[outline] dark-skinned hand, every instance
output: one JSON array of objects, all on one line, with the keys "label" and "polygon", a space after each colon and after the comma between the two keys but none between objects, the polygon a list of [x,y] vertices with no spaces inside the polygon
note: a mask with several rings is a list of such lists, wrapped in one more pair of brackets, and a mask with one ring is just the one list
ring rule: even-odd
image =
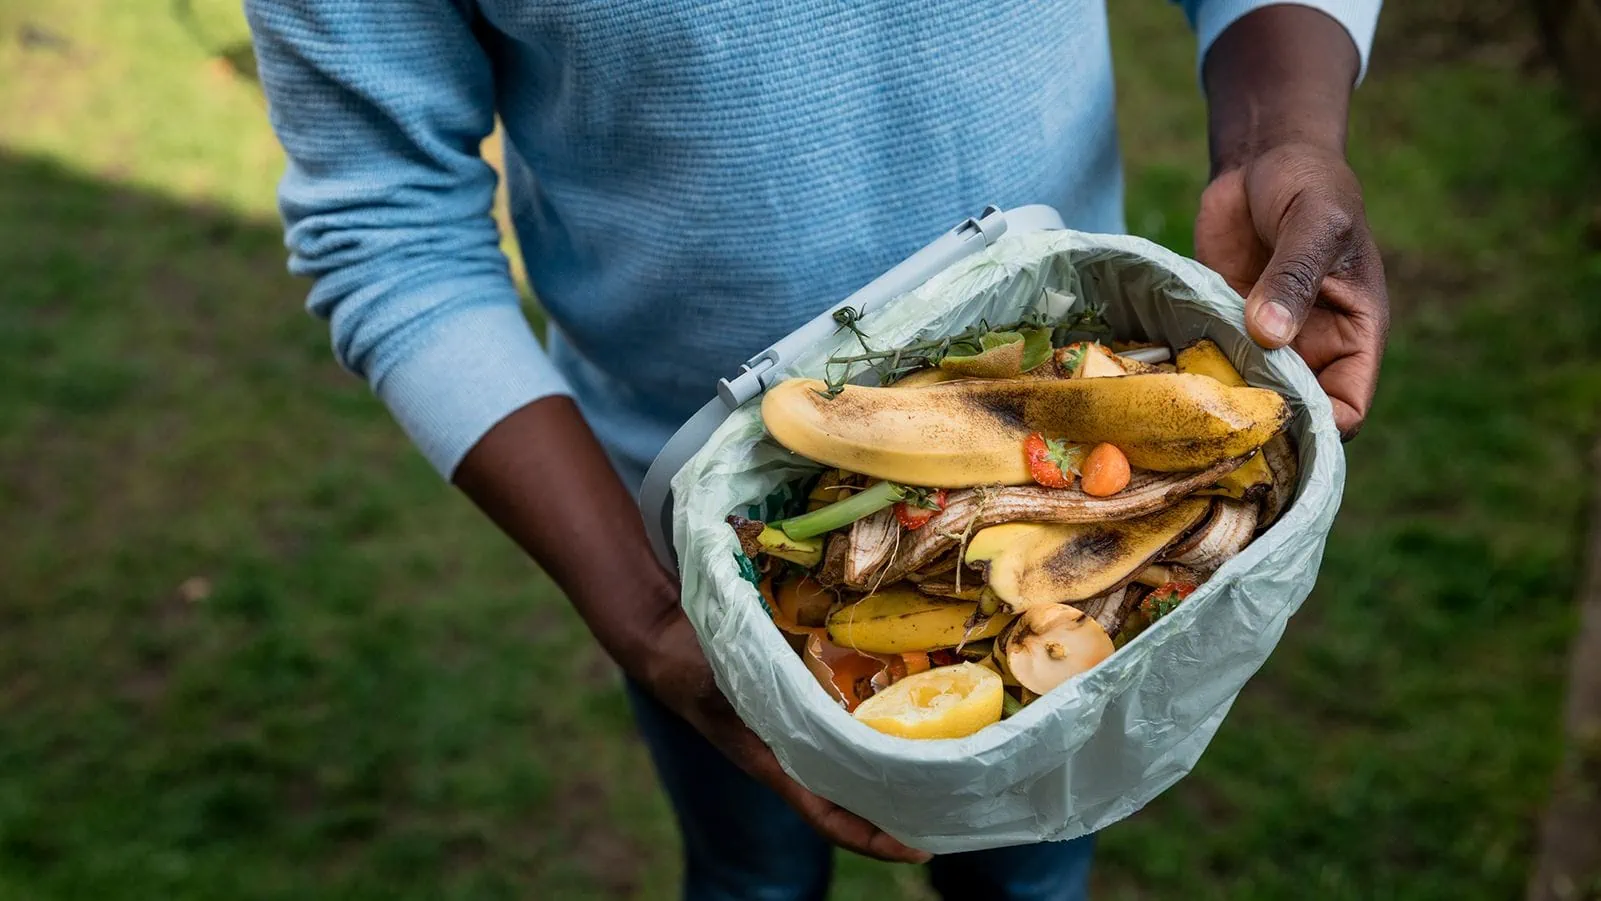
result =
[{"label": "dark-skinned hand", "polygon": [[1366,418],[1375,393],[1389,322],[1388,303],[1382,261],[1365,219],[1359,183],[1341,155],[1306,145],[1289,144],[1273,148],[1217,176],[1204,191],[1196,224],[1196,258],[1219,273],[1247,299],[1246,320],[1252,337],[1267,348],[1291,346],[1311,368],[1332,403],[1336,422],[1344,437],[1353,437]]},{"label": "dark-skinned hand", "polygon": [[1203,69],[1209,109],[1212,180],[1202,195],[1195,233],[1196,259],[1218,272],[1246,298],[1246,321],[1251,337],[1267,348],[1291,347],[1306,361],[1331,401],[1337,425],[1347,439],[1354,436],[1371,410],[1389,325],[1388,302],[1382,261],[1366,218],[1361,187],[1344,154],[1349,103],[1361,62],[1356,45],[1341,24],[1317,9],[1285,3],[1255,10],[1228,27],[1209,50]]}]

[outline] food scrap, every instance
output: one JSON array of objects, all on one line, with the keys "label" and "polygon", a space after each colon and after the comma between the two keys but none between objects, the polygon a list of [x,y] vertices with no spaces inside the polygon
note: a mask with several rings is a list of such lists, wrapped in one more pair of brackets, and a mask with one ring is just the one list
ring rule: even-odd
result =
[{"label": "food scrap", "polygon": [[1293,496],[1298,475],[1288,433],[1289,407],[1276,391],[1248,386],[1215,342],[1204,339],[1179,349],[1148,342],[1050,341],[1066,330],[1030,321],[894,351],[879,388],[795,378],[772,387],[761,404],[764,423],[773,440],[822,468],[795,496],[807,499],[804,511],[772,523],[730,516],[743,555],[756,565],[770,613],[829,696],[863,723],[887,734],[923,739],[964,737],[1008,716],[1100,663],[1178,609],[1220,567],[1276,521]]}]

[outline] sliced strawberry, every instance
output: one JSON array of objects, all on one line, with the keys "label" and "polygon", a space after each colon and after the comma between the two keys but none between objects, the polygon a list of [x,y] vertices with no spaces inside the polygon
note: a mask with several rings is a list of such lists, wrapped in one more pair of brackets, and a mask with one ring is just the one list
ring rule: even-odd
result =
[{"label": "sliced strawberry", "polygon": [[1063,439],[1046,439],[1039,433],[1033,433],[1024,441],[1024,451],[1031,477],[1041,486],[1055,488],[1067,488],[1072,486],[1086,452],[1083,446],[1069,443]]},{"label": "sliced strawberry", "polygon": [[901,526],[908,531],[916,530],[924,525],[945,508],[949,493],[944,489],[937,489],[932,491],[920,492],[904,501],[895,504],[894,513]]},{"label": "sliced strawberry", "polygon": [[908,506],[904,501],[895,505],[894,512],[898,521],[903,528],[909,531],[913,531],[920,528],[933,518],[937,511]]}]

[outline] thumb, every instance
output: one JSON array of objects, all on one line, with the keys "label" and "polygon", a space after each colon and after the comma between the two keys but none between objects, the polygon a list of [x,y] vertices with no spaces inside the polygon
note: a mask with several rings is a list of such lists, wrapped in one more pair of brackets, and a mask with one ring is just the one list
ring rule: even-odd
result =
[{"label": "thumb", "polygon": [[1335,208],[1325,207],[1314,209],[1305,203],[1295,203],[1287,212],[1275,241],[1272,257],[1246,300],[1246,322],[1252,337],[1264,347],[1275,348],[1286,346],[1298,335],[1319,295],[1323,280],[1336,266],[1345,237],[1350,231],[1350,217]]}]

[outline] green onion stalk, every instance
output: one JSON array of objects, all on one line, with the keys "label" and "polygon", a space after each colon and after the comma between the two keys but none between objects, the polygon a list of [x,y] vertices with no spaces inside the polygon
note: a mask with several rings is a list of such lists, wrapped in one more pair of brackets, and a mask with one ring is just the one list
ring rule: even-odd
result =
[{"label": "green onion stalk", "polygon": [[910,493],[908,488],[891,482],[881,481],[851,496],[811,512],[796,516],[770,525],[781,530],[793,540],[802,540],[818,536],[847,526],[856,521],[907,499]]}]

